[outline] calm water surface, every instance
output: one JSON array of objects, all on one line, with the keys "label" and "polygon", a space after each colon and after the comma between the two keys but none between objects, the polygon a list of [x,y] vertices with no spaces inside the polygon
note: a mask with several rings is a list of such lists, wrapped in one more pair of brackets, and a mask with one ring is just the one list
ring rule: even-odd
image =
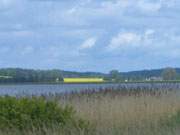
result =
[{"label": "calm water surface", "polygon": [[0,95],[36,95],[47,94],[52,93],[50,94],[59,93],[66,93],[74,91],[79,91],[83,90],[92,89],[96,90],[102,88],[120,88],[118,87],[125,88],[123,87],[130,88],[153,88],[172,89],[179,89],[180,91],[180,83],[122,83],[120,84],[26,84],[8,85],[0,85]]}]

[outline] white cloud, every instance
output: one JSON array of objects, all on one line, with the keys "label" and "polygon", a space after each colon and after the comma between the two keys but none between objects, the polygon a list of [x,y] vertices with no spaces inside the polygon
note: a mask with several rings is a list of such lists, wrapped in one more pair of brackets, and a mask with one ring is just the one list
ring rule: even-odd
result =
[{"label": "white cloud", "polygon": [[23,47],[21,51],[21,55],[26,55],[34,52],[34,48],[31,46],[27,46]]},{"label": "white cloud", "polygon": [[26,30],[16,30],[12,31],[8,32],[10,31],[3,31],[1,32],[0,30],[0,36],[3,37],[7,37],[5,38],[9,37],[13,37],[11,36],[16,37],[22,37],[20,38],[25,37],[38,36],[40,36],[38,34],[32,31]]},{"label": "white cloud", "polygon": [[[57,6],[55,6],[49,10],[50,12],[45,15],[44,18],[45,20],[41,19],[41,23],[49,23],[52,25],[57,25],[55,26],[62,24],[68,26],[68,25],[73,26],[89,26],[95,22],[97,22],[93,20],[97,20],[100,21],[103,19],[113,18],[113,20],[119,19],[122,20],[123,18],[126,19],[127,15],[142,14],[147,14],[156,13],[160,11],[160,9],[165,8],[172,6],[172,4],[169,4],[170,3],[175,0],[171,0],[168,2],[165,0],[152,1],[144,0],[115,0],[107,1],[103,0],[99,1],[91,0],[84,0],[76,2],[77,3],[73,5],[68,7],[69,8],[62,9]],[[50,18],[47,20],[45,19]]]},{"label": "white cloud", "polygon": [[110,1],[102,2],[100,8],[101,8],[101,12],[102,10],[106,15],[113,14],[118,14],[122,13],[125,9],[129,7],[131,3],[129,1],[119,0],[120,1],[116,0],[118,1]]},{"label": "white cloud", "polygon": [[169,8],[174,7],[178,1],[179,0],[160,0],[163,4],[164,5]]},{"label": "white cloud", "polygon": [[15,36],[24,37],[31,36],[35,34],[33,31],[23,30],[21,31],[15,31],[11,33],[15,35]]},{"label": "white cloud", "polygon": [[180,42],[180,38],[179,34],[174,31],[167,31],[164,33],[161,31],[156,30],[152,29],[146,29],[145,31],[141,33],[129,32],[125,32],[123,33],[121,32],[111,39],[110,43],[107,47],[106,49],[110,50],[110,53],[117,54],[126,54],[130,55],[135,53],[140,54],[142,54],[148,57],[167,58],[180,58],[180,48],[179,44]]},{"label": "white cloud", "polygon": [[0,5],[2,6],[6,6],[10,5],[13,1],[14,0],[0,0]]},{"label": "white cloud", "polygon": [[9,8],[19,0],[0,0],[0,9],[3,10]]},{"label": "white cloud", "polygon": [[80,47],[80,50],[85,49],[89,49],[95,46],[96,42],[97,39],[95,37],[91,37],[93,38],[90,38],[84,41]]},{"label": "white cloud", "polygon": [[117,36],[113,37],[109,45],[108,44],[108,49],[112,50],[125,46],[130,46],[128,45],[133,46],[137,46],[141,40],[142,39],[141,35],[139,35],[135,33],[130,32],[126,32],[124,33],[119,33]]},{"label": "white cloud", "polygon": [[152,48],[152,42],[156,40],[155,34],[156,34],[154,29],[146,29],[145,31],[141,33],[131,32],[121,32],[116,35],[117,36],[112,37],[112,38],[109,45],[108,44],[107,49],[112,50],[120,49],[125,48],[142,47],[147,47]]},{"label": "white cloud", "polygon": [[151,35],[155,33],[155,30],[151,29],[147,29],[145,32],[146,37],[147,36]]},{"label": "white cloud", "polygon": [[2,46],[1,48],[0,46],[0,54],[7,54],[10,50],[10,48],[6,46]]},{"label": "white cloud", "polygon": [[146,46],[152,43],[152,40],[154,40],[155,30],[151,29],[147,29],[144,34],[143,37],[143,42],[145,46],[146,44]]},{"label": "white cloud", "polygon": [[162,6],[162,2],[161,1],[159,2],[151,2],[139,1],[137,5],[137,7],[138,7],[143,11],[152,12],[156,12],[160,10]]}]

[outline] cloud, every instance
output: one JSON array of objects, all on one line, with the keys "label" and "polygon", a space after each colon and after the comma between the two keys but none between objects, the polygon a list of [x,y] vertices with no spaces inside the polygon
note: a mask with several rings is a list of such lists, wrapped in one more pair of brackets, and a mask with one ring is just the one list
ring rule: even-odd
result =
[{"label": "cloud", "polygon": [[144,57],[143,59],[148,59],[152,58],[161,60],[166,59],[176,59],[180,58],[180,45],[179,47],[180,41],[180,34],[170,30],[165,32],[164,30],[147,29],[142,32],[121,32],[119,33],[115,36],[111,38],[110,43],[107,47],[106,49],[108,50],[109,54],[114,54],[112,55],[117,56],[122,55],[120,56],[124,58],[127,57],[131,58],[131,57],[135,59],[135,58]]},{"label": "cloud", "polygon": [[112,41],[111,39],[109,46],[108,44],[108,49],[113,50],[120,48],[124,46],[133,46],[131,47],[135,46],[134,47],[139,45],[139,43],[142,39],[141,35],[135,34],[137,33],[127,32],[123,32],[125,33],[120,33],[116,36],[112,38]]},{"label": "cloud", "polygon": [[115,1],[106,1],[102,2],[100,6],[101,10],[101,12],[105,12],[103,13],[107,15],[118,14],[122,14],[123,11],[130,6],[131,3],[128,1],[118,0],[120,1],[117,0]]},{"label": "cloud", "polygon": [[[128,63],[123,70],[133,64],[130,63],[136,59],[137,67],[141,63],[150,65],[148,60],[156,59],[156,65],[165,58],[174,58],[172,59],[180,58],[179,47],[180,42],[179,13],[178,15],[180,1],[176,0],[74,0],[4,0],[0,0],[0,47],[5,46],[0,51],[1,57],[0,61],[5,61],[20,66],[27,62],[27,58],[31,60],[29,67],[34,63],[35,67],[54,67],[54,65],[59,68],[69,69],[74,70],[85,69],[103,70],[102,67],[108,69],[115,67],[122,68],[117,64],[117,60]],[[93,66],[99,64],[100,68]],[[72,60],[78,58],[78,62]],[[43,59],[44,63],[39,62]],[[16,63],[19,59],[19,65]],[[47,60],[51,61],[51,65]],[[109,61],[108,68],[106,66]]]},{"label": "cloud", "polygon": [[161,1],[157,2],[151,2],[139,1],[137,5],[137,7],[141,9],[142,11],[151,12],[155,12],[159,11],[162,7],[162,2]]},{"label": "cloud", "polygon": [[[160,10],[162,7],[164,3],[165,6],[165,1],[163,0],[156,1],[140,0],[134,1],[136,0],[115,0],[111,1],[107,1],[103,2],[102,1],[101,8],[110,13],[115,13],[119,11],[122,12],[127,12],[132,10],[134,13],[134,11],[139,12],[144,12],[142,13],[147,12],[145,13],[152,12],[156,12]],[[116,11],[114,12],[111,11]]]},{"label": "cloud", "polygon": [[97,39],[94,37],[92,37],[84,41],[80,47],[80,50],[87,49],[89,49],[95,46],[96,42]]},{"label": "cloud", "polygon": [[6,46],[2,46],[1,48],[0,46],[0,54],[7,54],[9,52],[10,48]]},{"label": "cloud", "polygon": [[27,0],[0,0],[0,10],[2,14],[2,11],[9,11],[16,7],[21,7],[19,6],[23,4],[21,3],[23,3]]},{"label": "cloud", "polygon": [[9,7],[13,2],[13,0],[0,0],[0,9],[4,9]]},{"label": "cloud", "polygon": [[2,39],[2,37],[7,38],[13,38],[11,37],[20,38],[27,38],[35,36],[38,37],[39,36],[38,33],[33,32],[35,31],[23,30],[11,30],[9,31],[3,31],[1,32],[0,30],[0,35]]},{"label": "cloud", "polygon": [[147,36],[151,35],[155,33],[155,30],[151,29],[147,29],[145,32],[146,37]]},{"label": "cloud", "polygon": [[125,32],[119,32],[116,36],[112,37],[110,43],[107,47],[107,49],[111,50],[115,50],[127,48],[127,49],[141,47],[139,48],[146,47],[152,47],[152,42],[155,42],[156,38],[156,31],[153,29],[147,29],[142,32],[133,32],[129,31]]},{"label": "cloud", "polygon": [[[62,25],[74,27],[89,27],[93,26],[102,25],[102,24],[98,22],[103,21],[104,25],[105,25],[112,21],[114,23],[113,21],[124,21],[128,22],[124,25],[133,25],[132,22],[139,19],[137,18],[144,17],[143,19],[145,19],[149,17],[147,16],[158,15],[159,12],[160,14],[161,9],[166,9],[173,6],[170,4],[174,0],[170,0],[169,3],[165,0],[156,0],[158,1],[150,0],[136,0],[138,1],[132,0],[115,0],[107,1],[103,0],[97,1],[91,0],[89,1],[79,1],[68,8],[62,10],[59,8],[54,8],[54,10],[50,11],[48,18],[51,18],[48,20],[51,20],[50,23],[56,25]],[[140,24],[143,22],[139,22]],[[121,22],[124,23],[126,22]]]},{"label": "cloud", "polygon": [[22,55],[26,55],[30,54],[34,52],[34,47],[30,46],[26,46],[22,48],[21,53]]},{"label": "cloud", "polygon": [[35,33],[33,31],[23,30],[21,31],[15,31],[11,33],[15,35],[14,36],[22,37],[33,36]]}]

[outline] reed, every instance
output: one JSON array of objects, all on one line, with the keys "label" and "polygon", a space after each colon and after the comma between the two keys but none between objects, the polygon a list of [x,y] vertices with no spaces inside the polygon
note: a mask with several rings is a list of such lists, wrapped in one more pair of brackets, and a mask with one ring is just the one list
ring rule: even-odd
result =
[{"label": "reed", "polygon": [[149,135],[153,134],[173,134],[178,131],[175,125],[180,126],[176,123],[174,124],[173,116],[176,120],[180,115],[177,115],[180,110],[180,93],[175,90],[170,90],[143,89],[116,90],[112,89],[103,89],[105,90],[97,91],[91,90],[79,93],[75,93],[65,96],[65,98],[60,97],[60,103],[64,103],[64,105],[69,105],[73,106],[77,113],[80,117],[87,120],[94,125],[95,129],[95,134],[111,135],[118,134],[138,135],[145,134]]}]

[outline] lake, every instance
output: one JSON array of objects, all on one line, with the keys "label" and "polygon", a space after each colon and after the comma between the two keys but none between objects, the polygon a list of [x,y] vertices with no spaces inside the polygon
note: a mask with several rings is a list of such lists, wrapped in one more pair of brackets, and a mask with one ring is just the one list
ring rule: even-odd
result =
[{"label": "lake", "polygon": [[125,88],[123,87],[130,88],[141,88],[139,89],[147,88],[164,89],[162,90],[171,89],[175,89],[180,90],[180,83],[107,83],[105,84],[22,84],[4,85],[0,85],[0,95],[36,95],[47,94],[52,93],[50,94],[61,93],[66,93],[74,91],[78,91],[92,89],[96,90],[100,89],[109,88],[120,88],[118,87]]}]

